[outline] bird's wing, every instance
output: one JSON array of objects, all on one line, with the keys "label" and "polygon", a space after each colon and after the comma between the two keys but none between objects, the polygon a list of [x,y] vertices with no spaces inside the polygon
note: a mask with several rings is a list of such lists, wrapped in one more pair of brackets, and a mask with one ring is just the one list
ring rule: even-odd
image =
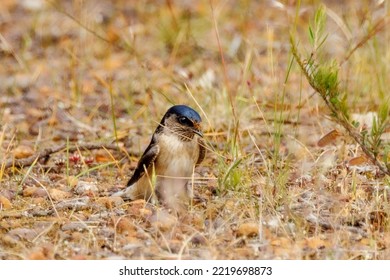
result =
[{"label": "bird's wing", "polygon": [[199,154],[198,159],[196,163],[196,165],[200,164],[203,160],[205,157],[206,151],[205,147],[205,143],[202,138],[199,138],[198,140],[199,150]]},{"label": "bird's wing", "polygon": [[146,169],[153,164],[159,153],[160,149],[159,145],[155,143],[156,142],[152,140],[152,141],[148,147],[145,151],[138,163],[137,167],[134,172],[127,184],[127,186],[130,186],[137,182],[144,174]]}]

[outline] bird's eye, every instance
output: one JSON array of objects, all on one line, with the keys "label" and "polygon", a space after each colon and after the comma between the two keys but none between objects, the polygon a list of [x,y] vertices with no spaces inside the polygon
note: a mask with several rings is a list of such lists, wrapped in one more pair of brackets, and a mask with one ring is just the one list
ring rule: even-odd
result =
[{"label": "bird's eye", "polygon": [[191,120],[190,120],[186,117],[179,117],[178,120],[180,124],[187,126],[193,126],[193,124]]}]

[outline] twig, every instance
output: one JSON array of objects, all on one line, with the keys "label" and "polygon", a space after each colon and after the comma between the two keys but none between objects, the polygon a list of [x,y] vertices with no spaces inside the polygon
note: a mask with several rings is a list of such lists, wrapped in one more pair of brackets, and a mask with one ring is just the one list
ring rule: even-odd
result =
[{"label": "twig", "polygon": [[330,101],[327,97],[326,89],[319,87],[308,71],[306,65],[299,55],[295,43],[291,38],[292,53],[297,62],[310,85],[321,97],[334,116],[334,120],[345,129],[352,138],[361,148],[364,153],[371,162],[375,165],[385,174],[390,175],[390,170],[383,164],[377,158],[371,151],[369,147],[364,143],[364,138],[348,120],[346,116],[337,109]]},{"label": "twig", "polygon": [[[66,149],[66,144],[63,144],[56,146],[44,149],[44,150],[37,153],[27,158],[19,159],[10,159],[6,161],[5,160],[4,169],[7,169],[13,167],[25,167],[29,166],[34,163],[37,159],[40,160],[40,159],[49,157],[50,155]],[[69,151],[70,153],[74,152],[78,150],[90,150],[105,149],[118,150],[118,146],[115,144],[105,144],[91,143],[86,144],[78,145],[73,147],[69,147]]]},{"label": "twig", "polygon": [[388,21],[388,18],[386,17],[382,18],[372,27],[372,28],[368,33],[368,34],[361,39],[348,53],[341,62],[340,65],[341,67],[346,61],[350,60],[349,59],[355,51],[361,47],[374,36],[378,33],[383,30],[383,29],[386,25]]}]

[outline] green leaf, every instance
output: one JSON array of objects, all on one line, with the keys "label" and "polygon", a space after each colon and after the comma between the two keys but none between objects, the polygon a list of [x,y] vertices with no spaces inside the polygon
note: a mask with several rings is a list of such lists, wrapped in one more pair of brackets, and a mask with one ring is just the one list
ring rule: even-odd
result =
[{"label": "green leaf", "polygon": [[314,46],[315,39],[313,30],[312,29],[310,25],[309,27],[309,40],[311,45]]}]

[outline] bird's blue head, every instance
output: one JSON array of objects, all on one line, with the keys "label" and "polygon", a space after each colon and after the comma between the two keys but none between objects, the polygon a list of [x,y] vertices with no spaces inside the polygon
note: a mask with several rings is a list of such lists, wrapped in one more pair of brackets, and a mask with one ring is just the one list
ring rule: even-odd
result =
[{"label": "bird's blue head", "polygon": [[185,117],[189,119],[194,122],[199,123],[202,121],[200,115],[193,109],[185,105],[174,105],[176,106],[172,106],[166,113],[165,116],[168,116],[174,114],[178,116],[179,117]]},{"label": "bird's blue head", "polygon": [[170,108],[165,114],[162,120],[161,119],[160,127],[167,126],[170,130],[191,139],[194,133],[202,137],[203,137],[201,130],[201,126],[200,124],[202,120],[199,114],[193,109],[185,105],[175,105]]}]

